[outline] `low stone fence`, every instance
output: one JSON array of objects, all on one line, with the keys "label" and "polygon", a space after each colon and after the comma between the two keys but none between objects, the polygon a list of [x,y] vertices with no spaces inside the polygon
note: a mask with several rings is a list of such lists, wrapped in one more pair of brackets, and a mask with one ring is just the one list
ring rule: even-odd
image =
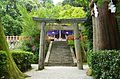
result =
[{"label": "low stone fence", "polygon": [[14,41],[26,40],[30,40],[31,38],[32,37],[24,36],[6,36],[7,41],[13,42]]}]

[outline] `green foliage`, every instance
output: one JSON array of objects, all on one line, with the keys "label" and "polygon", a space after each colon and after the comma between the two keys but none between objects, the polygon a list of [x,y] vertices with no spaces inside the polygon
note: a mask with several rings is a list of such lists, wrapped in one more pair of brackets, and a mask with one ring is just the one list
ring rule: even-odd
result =
[{"label": "green foliage", "polygon": [[37,52],[38,54],[39,40],[39,33],[40,29],[35,21],[32,20],[32,17],[47,18],[56,18],[54,19],[59,18],[76,18],[85,17],[86,15],[86,13],[84,12],[82,7],[75,7],[68,5],[63,6],[61,5],[54,6],[54,5],[49,3],[45,3],[45,5],[41,7],[37,8],[39,9],[34,9],[30,12],[28,12],[26,8],[25,9],[24,5],[19,5],[17,6],[19,11],[20,11],[22,19],[22,22],[23,26],[22,24],[23,31],[22,35],[29,36],[33,37],[32,38],[32,40],[27,42],[28,41],[23,42],[23,44],[20,44],[25,46],[22,46],[25,50],[30,51],[30,49],[33,48],[31,47],[35,45],[35,46],[37,50],[35,53]]},{"label": "green foliage", "polygon": [[91,65],[92,57],[91,57],[93,53],[93,50],[89,50],[88,52],[87,50],[87,62],[90,68],[91,68]]},{"label": "green foliage", "polygon": [[[105,1],[111,2],[111,0],[94,0],[95,4],[96,2],[98,6],[102,6]],[[117,1],[117,0],[113,0],[113,3],[116,3]],[[119,0],[118,1],[118,5],[119,4]]]},{"label": "green foliage", "polygon": [[116,6],[117,6],[117,11],[116,15],[119,16],[120,16],[120,2],[118,2]]},{"label": "green foliage", "polygon": [[93,47],[93,43],[92,45],[93,41],[93,33],[92,20],[90,13],[89,7],[90,1],[88,0],[74,0],[81,5],[81,6],[85,8],[83,9],[86,13],[87,20],[81,25],[84,26],[84,29],[81,30],[82,35],[85,37],[84,41],[81,41],[84,43],[82,44],[85,49],[86,51],[87,49],[87,51],[92,49]]},{"label": "green foliage", "polygon": [[22,20],[22,22],[23,26],[22,24],[23,34],[22,35],[29,36],[33,36],[33,35],[37,33],[35,32],[39,33],[39,30],[36,24],[33,20],[32,18],[33,16],[32,15],[32,11],[30,14],[25,7],[21,5],[17,5],[18,8],[21,14]]},{"label": "green foliage", "polygon": [[53,0],[40,0],[42,5],[44,6],[47,2],[48,3],[53,4]]},{"label": "green foliage", "polygon": [[89,1],[87,0],[75,0],[75,2],[80,4],[80,6],[83,6],[81,7],[86,6],[88,7],[89,5]]},{"label": "green foliage", "polygon": [[89,63],[91,70],[92,68],[93,75],[95,79],[120,79],[120,71],[119,73],[120,69],[120,61],[119,63],[120,59],[120,51],[110,50],[104,50],[106,51],[101,51],[91,52],[93,51],[89,52],[90,54],[89,59],[90,63]]},{"label": "green foliage", "polygon": [[22,31],[21,29],[21,25],[22,26],[20,22],[21,20],[20,19],[20,15],[18,10],[16,6],[16,1],[4,0],[6,1],[0,1],[0,14],[2,23],[4,26],[5,35],[20,35]]},{"label": "green foliage", "polygon": [[[34,58],[38,59],[39,43],[39,38],[40,28],[36,22],[34,21],[33,21],[32,17],[47,18],[56,18],[54,19],[59,18],[81,18],[86,16],[86,13],[84,12],[82,7],[75,7],[68,5],[63,5],[65,6],[60,5],[56,5],[56,6],[51,3],[53,2],[48,2],[51,0],[47,0],[43,1],[46,3],[42,4],[38,4],[37,1],[37,0],[36,1],[32,0],[20,0],[18,1],[14,1],[12,2],[14,3],[10,2],[11,5],[15,5],[15,7],[13,8],[9,8],[8,7],[9,11],[12,11],[12,14],[9,12],[7,12],[9,13],[4,15],[6,16],[2,16],[3,24],[5,26],[4,30],[5,28],[6,35],[19,35],[21,34],[23,36],[29,36],[33,39],[26,41],[22,41],[20,45],[21,45],[21,49],[34,52],[36,57]],[[33,48],[35,45],[35,51],[32,50],[32,46]],[[18,16],[13,16],[11,15],[14,14]],[[6,1],[5,7],[8,3]],[[21,32],[22,30],[22,34]],[[6,8],[5,9],[6,11]],[[37,60],[36,61],[37,63]]]},{"label": "green foliage", "polygon": [[65,6],[60,5],[54,6],[52,1],[50,0],[45,0],[43,1],[44,5],[43,7],[42,3],[40,4],[39,5],[37,0],[26,0],[12,1],[7,0],[5,1],[0,1],[0,11],[2,18],[1,16],[2,20],[2,24],[4,25],[5,34],[8,35],[20,35],[22,31],[23,32],[22,35],[24,35],[31,36],[39,33],[39,28],[38,28],[36,23],[32,20],[32,17],[49,18],[74,18],[85,17],[85,11],[84,13],[83,8],[70,6],[71,5],[63,5]]},{"label": "green foliage", "polygon": [[8,35],[20,35],[22,30],[21,25],[21,23],[17,20],[13,19],[10,15],[7,14],[1,18],[3,26],[4,26],[5,34]]},{"label": "green foliage", "polygon": [[74,40],[68,40],[67,42],[69,46],[72,46],[70,47],[74,48]]},{"label": "green foliage", "polygon": [[29,70],[30,68],[31,70],[31,63],[33,63],[33,53],[19,50],[12,50],[14,51],[10,51],[12,52],[12,56],[19,69],[24,72],[25,71]]},{"label": "green foliage", "polygon": [[7,56],[5,52],[4,51],[0,51],[0,79],[8,79],[7,76],[8,78],[7,65]]},{"label": "green foliage", "polygon": [[83,8],[86,12],[89,8],[89,1],[87,0],[65,0],[61,3],[64,5],[67,5],[68,4],[75,7],[83,7]]},{"label": "green foliage", "polygon": [[92,70],[89,68],[86,73],[88,76],[92,76]]},{"label": "green foliage", "polygon": [[99,6],[103,6],[102,5],[104,2],[104,0],[95,0],[97,1],[97,5]]},{"label": "green foliage", "polygon": [[76,7],[81,6],[81,5],[74,0],[65,0],[61,3],[64,5],[67,5],[68,4],[72,6],[78,6]]},{"label": "green foliage", "polygon": [[58,18],[82,18],[86,16],[86,14],[82,7],[75,7],[68,5],[64,5],[66,6],[63,6],[59,14],[60,17]]},{"label": "green foliage", "polygon": [[[31,69],[31,63],[33,63],[33,53],[23,51],[19,50],[13,50],[15,51],[10,51],[12,52],[12,56],[19,69],[24,72],[30,69]],[[7,60],[7,56],[5,52],[4,51],[0,51],[0,79],[10,79],[6,77],[10,77],[8,76],[7,63],[8,65]]]},{"label": "green foliage", "polygon": [[32,51],[32,45],[31,40],[23,40],[19,42],[18,43],[15,47],[15,49],[19,49],[27,51]]},{"label": "green foliage", "polygon": [[85,21],[83,25],[84,25],[84,30],[81,31],[84,37],[85,36],[86,37],[85,41],[87,49],[90,50],[94,49],[93,48],[93,32],[92,21],[92,17],[89,15],[87,15],[88,17],[86,21]]},{"label": "green foliage", "polygon": [[[22,5],[26,8],[27,12],[31,12],[33,9],[37,9],[40,4],[39,5],[36,3],[39,3],[35,0],[13,0],[15,1],[11,0],[3,0],[5,1],[0,1],[0,15],[2,19],[2,23],[4,26],[5,34],[8,35],[20,35],[22,31],[22,25],[23,27],[22,20],[23,17],[21,17],[21,14],[18,9],[17,4]],[[28,21],[30,21],[29,19]]]},{"label": "green foliage", "polygon": [[33,17],[34,15],[34,17],[45,18],[56,18],[54,19],[61,18],[82,18],[86,16],[86,14],[83,9],[83,7],[75,7],[68,5],[63,5],[65,6],[59,5],[54,6],[53,4],[47,3],[46,2],[45,7],[41,7],[36,10],[38,11],[34,11]]},{"label": "green foliage", "polygon": [[[53,18],[55,13],[53,12],[56,10],[52,4],[48,3],[46,3],[44,7],[39,7],[37,11],[34,10],[34,14],[33,15],[34,17],[45,18]],[[53,8],[54,8],[54,9],[53,10]]]}]

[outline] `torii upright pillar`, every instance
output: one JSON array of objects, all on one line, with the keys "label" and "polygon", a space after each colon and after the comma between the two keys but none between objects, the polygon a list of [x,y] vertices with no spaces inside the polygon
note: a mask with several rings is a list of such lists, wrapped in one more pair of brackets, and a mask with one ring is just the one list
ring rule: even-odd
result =
[{"label": "torii upright pillar", "polygon": [[74,33],[74,40],[75,50],[76,54],[77,64],[78,69],[83,69],[82,56],[80,45],[80,37],[78,25],[77,23],[73,23]]},{"label": "torii upright pillar", "polygon": [[41,25],[40,40],[39,53],[38,67],[38,70],[40,70],[44,69],[44,61],[45,47],[45,27],[46,23],[44,22],[42,22]]}]

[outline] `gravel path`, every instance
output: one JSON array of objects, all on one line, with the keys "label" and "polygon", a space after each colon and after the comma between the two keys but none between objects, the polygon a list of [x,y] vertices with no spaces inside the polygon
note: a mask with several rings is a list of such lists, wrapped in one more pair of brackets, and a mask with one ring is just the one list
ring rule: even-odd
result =
[{"label": "gravel path", "polygon": [[34,69],[28,72],[25,73],[27,74],[32,77],[25,78],[27,79],[94,79],[91,77],[86,75],[86,70],[87,72],[88,66],[86,65],[84,65],[84,70],[78,70],[77,67],[73,67],[59,66],[50,66],[52,67],[48,66],[50,67],[45,67],[45,69],[41,71],[36,71],[37,69],[37,64],[35,64],[31,66],[34,67],[32,68]]}]

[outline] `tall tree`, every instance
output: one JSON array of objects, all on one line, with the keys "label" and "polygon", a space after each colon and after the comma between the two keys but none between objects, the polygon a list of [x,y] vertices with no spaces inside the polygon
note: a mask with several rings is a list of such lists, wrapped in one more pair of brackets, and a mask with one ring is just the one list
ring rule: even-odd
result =
[{"label": "tall tree", "polygon": [[[98,0],[96,1],[92,0],[91,3],[90,7],[91,6],[92,21],[93,23],[93,46],[94,50],[98,50],[111,49],[120,49],[120,43],[119,45],[120,39],[119,34],[116,21],[115,13],[111,13],[111,10],[108,9],[109,0]],[[93,8],[95,9],[95,3],[98,7],[96,9],[98,11],[98,16],[95,17],[95,13],[96,15],[97,13],[94,9],[94,14],[93,12]],[[116,0],[112,0],[114,5],[116,5],[117,1]]]},{"label": "tall tree", "polygon": [[6,0],[4,1],[0,1],[0,12],[2,16],[1,17],[2,25],[3,23],[4,27],[5,35],[20,35],[22,31],[22,27],[20,26],[22,26],[20,22],[21,21],[20,18],[20,14],[16,6],[16,1],[14,0],[15,1],[11,0]]},{"label": "tall tree", "polygon": [[45,7],[45,4],[48,3],[53,4],[53,0],[39,0],[41,4]]},{"label": "tall tree", "polygon": [[89,0],[65,0],[61,3],[64,5],[68,4],[72,6],[79,7],[84,7],[84,10],[87,11],[88,9],[89,4]]},{"label": "tall tree", "polygon": [[68,5],[64,5],[63,7],[62,5],[61,11],[59,13],[59,18],[84,18],[86,15],[86,13],[83,9],[83,7],[75,7]]},{"label": "tall tree", "polygon": [[7,76],[9,77],[6,77],[5,75],[5,79],[24,79],[26,75],[21,72],[16,65],[12,57],[7,43],[4,33],[3,28],[0,20],[0,50],[6,51],[7,59],[7,68],[8,72],[7,70],[8,74]]},{"label": "tall tree", "polygon": [[81,5],[74,0],[65,0],[61,3],[64,5],[68,4],[72,6],[75,6],[80,7]]},{"label": "tall tree", "polygon": [[0,1],[0,13],[2,14],[1,19],[2,23],[4,26],[5,35],[20,35],[22,32],[22,26],[23,26],[21,22],[22,22],[22,18],[20,12],[17,7],[17,4],[24,5],[24,7],[28,10],[26,11],[30,12],[34,9],[35,9],[39,8],[37,7],[41,5],[38,4],[38,1],[34,0],[3,0],[5,1]]}]

